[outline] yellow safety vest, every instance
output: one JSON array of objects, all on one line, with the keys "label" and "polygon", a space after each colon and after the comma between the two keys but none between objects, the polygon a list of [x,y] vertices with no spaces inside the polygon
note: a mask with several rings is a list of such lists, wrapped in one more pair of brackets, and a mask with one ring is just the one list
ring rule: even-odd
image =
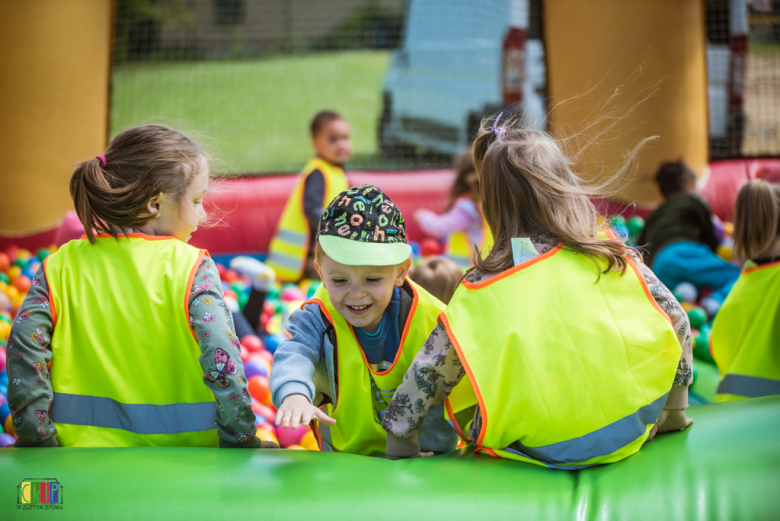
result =
[{"label": "yellow safety vest", "polygon": [[328,415],[338,421],[333,427],[319,422],[316,427],[320,450],[375,456],[385,454],[387,434],[382,425],[385,410],[415,357],[437,324],[437,317],[445,307],[441,302],[415,283],[406,279],[414,294],[413,301],[401,338],[399,348],[392,366],[383,372],[377,372],[371,369],[350,325],[334,308],[323,285],[319,287],[314,296],[308,303],[317,303],[336,332],[336,378],[338,389],[334,404],[329,403],[323,406]]},{"label": "yellow safety vest", "polygon": [[681,350],[669,318],[654,301],[634,261],[624,276],[614,272],[602,274],[598,284],[593,263],[582,255],[558,247],[481,283],[462,282],[441,318],[456,349],[467,376],[454,388],[445,405],[448,417],[464,441],[470,442],[466,433],[476,405],[480,406],[481,426],[476,444],[478,450],[496,456],[550,467],[572,469],[618,461],[638,452],[661,412],[674,380]]},{"label": "yellow safety vest", "polygon": [[[474,244],[463,229],[450,235],[447,246],[446,255],[463,269],[466,270],[473,266]],[[482,238],[480,244],[475,245],[482,251],[486,251],[493,245],[493,238],[489,227],[483,216],[482,218]],[[480,208],[480,215],[482,213]]]},{"label": "yellow safety vest", "polygon": [[715,399],[719,402],[776,395],[780,395],[780,291],[780,261],[769,264],[745,269],[723,304],[714,321],[710,341],[712,354],[722,377]]},{"label": "yellow safety vest", "polygon": [[45,260],[44,269],[49,288],[53,324],[51,378],[53,397],[51,417],[56,427],[60,446],[72,447],[125,446],[219,446],[214,422],[215,397],[204,384],[199,359],[201,351],[189,323],[189,298],[195,273],[206,253],[173,238],[132,233],[117,240],[106,234],[99,235],[94,244],[84,239],[69,242]]},{"label": "yellow safety vest", "polygon": [[323,196],[323,209],[338,195],[348,188],[348,182],[343,169],[318,157],[313,157],[306,165],[300,175],[283,211],[275,236],[270,245],[267,264],[275,270],[278,279],[290,282],[296,282],[301,279],[309,250],[310,240],[310,230],[308,220],[304,212],[303,199],[306,178],[315,170],[320,170],[324,176],[325,188]]}]

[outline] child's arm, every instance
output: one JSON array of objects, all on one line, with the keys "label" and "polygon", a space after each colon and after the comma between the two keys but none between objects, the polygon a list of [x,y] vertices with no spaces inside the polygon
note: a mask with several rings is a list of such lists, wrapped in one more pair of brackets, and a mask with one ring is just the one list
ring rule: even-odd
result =
[{"label": "child's arm", "polygon": [[430,409],[443,402],[465,375],[465,371],[443,325],[439,323],[433,330],[407,372],[389,404],[384,416],[383,427],[388,432],[386,458],[393,459],[416,457],[420,454],[416,435],[420,429]]},{"label": "child's arm", "polygon": [[316,391],[313,381],[316,369],[323,359],[323,344],[326,328],[320,316],[319,306],[315,304],[307,304],[304,309],[296,310],[290,317],[288,328],[291,337],[280,345],[274,355],[274,362],[271,375],[271,389],[273,402],[279,408],[274,423],[286,429],[301,423],[307,426],[313,418],[333,426],[337,422],[312,404]]},{"label": "child's arm", "polygon": [[[251,398],[247,390],[243,366],[240,357],[240,346],[234,327],[231,314],[223,298],[221,282],[216,268],[212,260],[206,256],[198,268],[193,283],[189,306],[190,324],[197,337],[202,354],[199,359],[204,375],[204,383],[214,394],[217,406],[215,416],[220,446],[227,448],[255,448],[267,445],[255,436],[256,431],[255,416],[251,407]],[[216,367],[217,360],[224,364],[222,374]]]},{"label": "child's arm", "polygon": [[47,364],[52,360],[51,339],[53,332],[51,311],[49,305],[49,291],[42,266],[34,276],[29,292],[15,318],[7,346],[8,403],[13,417],[12,421],[19,439],[15,443],[15,447],[56,447],[58,444],[50,414],[53,394]]},{"label": "child's arm", "polygon": [[693,381],[692,368],[692,338],[688,316],[671,292],[654,274],[650,268],[639,260],[637,264],[648,287],[655,301],[668,316],[671,321],[682,350],[681,356],[673,384],[663,410],[651,434],[649,440],[657,433],[664,433],[683,429],[694,421],[686,417],[684,411],[688,404],[688,388]]},{"label": "child's arm", "polygon": [[420,227],[426,234],[436,238],[444,238],[453,233],[467,228],[471,226],[476,222],[480,222],[481,218],[476,206],[473,202],[467,199],[459,199],[447,213],[440,215],[428,210],[419,210],[415,213],[415,217]]}]

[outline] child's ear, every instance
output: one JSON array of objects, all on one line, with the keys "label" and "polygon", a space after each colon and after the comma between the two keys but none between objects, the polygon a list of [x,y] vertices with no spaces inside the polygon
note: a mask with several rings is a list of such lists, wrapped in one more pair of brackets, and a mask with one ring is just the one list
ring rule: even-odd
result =
[{"label": "child's ear", "polygon": [[397,267],[397,275],[396,279],[394,283],[395,286],[400,287],[403,285],[409,270],[411,266],[411,259],[407,259]]},{"label": "child's ear", "polygon": [[[314,265],[315,269],[317,272],[323,285],[325,285],[325,280],[323,276],[320,264],[318,259],[315,257],[314,261]],[[326,288],[327,290],[327,285]]]},{"label": "child's ear", "polygon": [[158,218],[160,215],[160,205],[165,195],[161,192],[148,201],[146,209],[150,216],[154,219]]}]

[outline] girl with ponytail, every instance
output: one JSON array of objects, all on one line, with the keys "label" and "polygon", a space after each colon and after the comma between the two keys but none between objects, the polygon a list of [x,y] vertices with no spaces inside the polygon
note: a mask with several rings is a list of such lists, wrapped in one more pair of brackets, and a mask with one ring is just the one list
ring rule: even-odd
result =
[{"label": "girl with ponytail", "polygon": [[[691,382],[691,337],[687,316],[670,292],[642,261],[640,254],[599,226],[591,197],[604,195],[610,184],[594,185],[576,174],[558,142],[546,133],[501,120],[501,114],[490,127],[485,121],[472,146],[484,215],[495,242],[489,250],[475,251],[474,266],[465,276],[390,403],[384,419],[390,457],[411,457],[418,454],[415,436],[430,408],[446,400],[447,415],[463,440],[490,455],[556,468],[573,469],[614,462],[632,455],[655,434],[684,429],[693,421],[685,417],[688,386]],[[614,176],[614,182],[626,177],[643,142],[628,155],[628,161]]]},{"label": "girl with ponytail", "polygon": [[209,184],[208,156],[189,136],[158,124],[131,128],[116,135],[104,153],[79,164],[71,178],[70,191],[86,235],[81,239],[68,242],[44,261],[15,320],[9,341],[9,402],[20,447],[93,446],[189,446],[260,447],[266,444],[255,436],[256,428],[231,314],[224,301],[218,272],[207,252],[188,245],[189,237],[207,217],[202,202]]},{"label": "girl with ponytail", "polygon": [[741,189],[736,201],[734,231],[735,250],[737,257],[746,259],[743,271],[715,318],[710,343],[711,351],[722,377],[717,390],[716,401],[724,401],[780,395],[780,185],[761,180],[752,180]]}]

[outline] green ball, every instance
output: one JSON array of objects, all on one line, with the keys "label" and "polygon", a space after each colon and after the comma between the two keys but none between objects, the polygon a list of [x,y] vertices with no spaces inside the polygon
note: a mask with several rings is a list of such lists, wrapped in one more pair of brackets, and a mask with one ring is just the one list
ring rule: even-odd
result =
[{"label": "green ball", "polygon": [[24,270],[28,267],[29,263],[29,259],[26,260],[18,259],[12,263],[13,266],[17,266]]},{"label": "green ball", "polygon": [[689,310],[687,314],[690,322],[691,329],[701,330],[702,326],[706,324],[708,319],[706,311],[700,307],[694,307]]},{"label": "green ball", "polygon": [[616,224],[624,225],[624,227],[627,223],[626,218],[621,215],[615,215],[610,218],[610,220],[613,225]]},{"label": "green ball", "polygon": [[694,361],[692,365],[692,375],[693,377],[691,385],[692,386],[695,384],[698,378],[698,372],[697,367],[695,361]]},{"label": "green ball", "polygon": [[0,272],[0,281],[5,283],[8,284],[9,284],[9,279],[6,273],[2,272]]},{"label": "green ball", "polygon": [[231,284],[230,287],[239,297],[246,292],[246,290],[247,286],[242,282],[238,282],[238,281]]},{"label": "green ball", "polygon": [[238,297],[238,302],[239,310],[242,312],[249,298],[248,293],[244,292],[240,292],[242,293],[237,293]]},{"label": "green ball", "polygon": [[684,302],[684,298],[677,292],[676,291],[672,291],[672,294],[679,303],[680,303]]},{"label": "green ball", "polygon": [[638,236],[641,232],[643,228],[645,223],[643,218],[637,215],[633,215],[627,222],[627,226],[632,236]]},{"label": "green ball", "polygon": [[696,358],[707,362],[714,363],[714,359],[712,357],[709,346],[709,341],[711,330],[709,326],[705,324],[700,331],[698,336],[696,338],[693,353]]},{"label": "green ball", "polygon": [[50,255],[50,251],[49,250],[45,248],[40,248],[36,254],[36,258],[41,262],[45,259]]}]

